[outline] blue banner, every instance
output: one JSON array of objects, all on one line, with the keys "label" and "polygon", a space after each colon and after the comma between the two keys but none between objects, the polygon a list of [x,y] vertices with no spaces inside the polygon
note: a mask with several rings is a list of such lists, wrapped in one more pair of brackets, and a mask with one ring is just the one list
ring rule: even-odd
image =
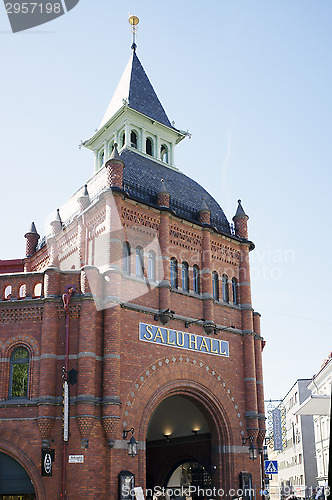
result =
[{"label": "blue banner", "polygon": [[229,342],[210,337],[184,332],[178,331],[163,327],[143,323],[139,323],[139,339],[143,341],[165,346],[184,349],[192,351],[205,353],[225,357],[229,357]]}]

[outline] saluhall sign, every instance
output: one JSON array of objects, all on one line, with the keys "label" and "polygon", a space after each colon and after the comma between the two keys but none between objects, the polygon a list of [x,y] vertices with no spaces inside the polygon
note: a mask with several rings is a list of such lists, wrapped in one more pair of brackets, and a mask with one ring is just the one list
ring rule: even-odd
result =
[{"label": "saluhall sign", "polygon": [[182,332],[167,328],[139,322],[139,339],[143,341],[165,346],[178,348],[225,357],[229,357],[229,342],[227,341],[186,332]]}]

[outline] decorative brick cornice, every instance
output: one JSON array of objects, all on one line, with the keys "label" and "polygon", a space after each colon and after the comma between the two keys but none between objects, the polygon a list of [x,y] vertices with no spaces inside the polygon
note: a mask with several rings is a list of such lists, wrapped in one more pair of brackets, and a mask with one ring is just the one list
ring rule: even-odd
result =
[{"label": "decorative brick cornice", "polygon": [[22,307],[22,304],[21,307],[6,307],[0,310],[0,323],[16,322],[25,321],[42,321],[43,306],[39,305],[28,307]]}]

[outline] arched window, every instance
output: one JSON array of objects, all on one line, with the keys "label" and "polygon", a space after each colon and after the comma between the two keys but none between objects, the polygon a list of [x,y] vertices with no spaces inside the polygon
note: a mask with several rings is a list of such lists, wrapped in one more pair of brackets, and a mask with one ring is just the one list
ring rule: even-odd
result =
[{"label": "arched window", "polygon": [[4,300],[10,300],[12,295],[12,285],[7,285],[4,290],[4,294],[3,296]]},{"label": "arched window", "polygon": [[125,132],[123,132],[121,138],[121,147],[124,147],[125,143]]},{"label": "arched window", "polygon": [[136,276],[140,278],[143,278],[144,274],[144,269],[143,252],[143,248],[139,246],[137,246],[136,249]]},{"label": "arched window", "polygon": [[199,267],[196,265],[194,265],[193,268],[193,289],[194,293],[198,294],[200,293],[199,278]]},{"label": "arched window", "polygon": [[212,276],[212,287],[213,299],[215,300],[219,300],[219,288],[218,273],[215,271],[213,271]]},{"label": "arched window", "polygon": [[151,139],[149,138],[147,138],[146,141],[146,154],[151,155],[149,156],[153,156],[153,144]]},{"label": "arched window", "polygon": [[160,157],[163,162],[168,163],[168,149],[166,145],[164,144],[162,144],[160,150]]},{"label": "arched window", "polygon": [[26,297],[26,284],[22,284],[19,288],[19,294],[18,292],[19,298],[20,299],[22,299]]},{"label": "arched window", "polygon": [[238,303],[237,290],[237,282],[236,278],[232,278],[232,295],[233,303],[236,304]]},{"label": "arched window", "polygon": [[10,368],[9,391],[9,398],[28,398],[28,387],[29,365],[29,353],[27,349],[23,347],[17,347],[12,353],[10,360]]},{"label": "arched window", "polygon": [[188,292],[189,290],[189,267],[187,262],[183,262],[182,265],[182,288],[183,290]]},{"label": "arched window", "polygon": [[100,167],[102,167],[104,163],[105,158],[105,154],[103,149],[100,153]]},{"label": "arched window", "polygon": [[131,143],[131,147],[132,147],[136,149],[137,149],[137,136],[136,132],[132,130],[131,132],[130,139]]},{"label": "arched window", "polygon": [[150,251],[149,253],[148,270],[148,274],[149,280],[153,280],[153,282],[156,278],[155,277],[156,257],[155,253],[154,251]]},{"label": "arched window", "polygon": [[170,267],[170,275],[171,285],[173,288],[177,288],[178,286],[178,278],[177,280],[178,268],[177,261],[175,258],[171,258]]},{"label": "arched window", "polygon": [[128,275],[130,275],[131,271],[131,267],[130,263],[131,255],[130,246],[128,242],[124,242],[123,245],[123,272]]},{"label": "arched window", "polygon": [[42,285],[41,283],[37,283],[37,285],[36,283],[34,287],[33,296],[34,298],[38,298],[41,297],[42,291]]},{"label": "arched window", "polygon": [[223,301],[225,302],[229,302],[228,289],[228,279],[227,275],[224,274],[222,277],[222,291]]}]

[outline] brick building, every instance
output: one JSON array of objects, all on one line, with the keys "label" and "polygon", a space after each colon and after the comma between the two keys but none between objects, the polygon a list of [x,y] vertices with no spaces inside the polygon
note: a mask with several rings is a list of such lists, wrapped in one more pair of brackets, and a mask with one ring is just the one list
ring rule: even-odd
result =
[{"label": "brick building", "polygon": [[[160,487],[200,486],[222,488],[227,496],[247,481],[259,494],[261,482],[261,451],[265,430],[261,353],[264,343],[260,333],[260,315],[252,310],[248,252],[255,247],[248,237],[246,215],[239,200],[232,226],[217,202],[199,185],[174,166],[174,148],[187,135],[171,124],[138,58],[133,44],[131,57],[98,131],[81,145],[92,150],[95,156],[95,171],[90,180],[54,214],[44,237],[40,238],[33,223],[27,232],[24,271],[2,261],[0,279],[2,291],[0,333],[1,362],[0,420],[0,495],[22,495],[13,498],[59,499],[117,499],[119,494],[119,472],[130,471],[135,477],[135,486]],[[137,443],[137,455],[129,457],[127,444],[132,436]],[[68,401],[64,396],[66,379],[71,375]],[[42,463],[42,452],[53,465]]]}]

